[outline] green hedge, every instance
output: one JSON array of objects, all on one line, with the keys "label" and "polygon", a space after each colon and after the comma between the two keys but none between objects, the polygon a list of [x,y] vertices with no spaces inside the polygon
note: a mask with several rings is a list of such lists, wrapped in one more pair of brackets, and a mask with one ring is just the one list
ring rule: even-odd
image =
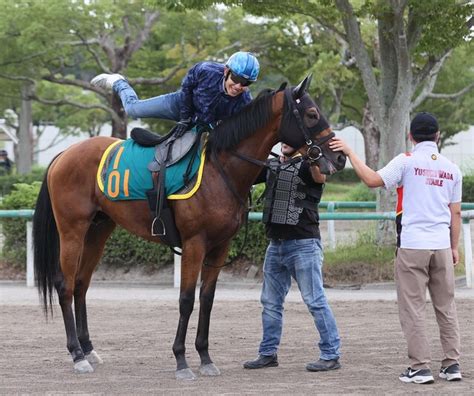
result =
[{"label": "green hedge", "polygon": [[[107,242],[102,262],[108,265],[120,266],[125,267],[133,265],[145,266],[151,269],[155,269],[172,262],[173,258],[172,252],[165,246],[143,240],[118,227],[113,233]],[[14,267],[21,268],[25,268],[26,258],[26,219],[4,218],[1,221],[4,238],[2,256],[3,260]],[[3,198],[0,209],[34,209],[41,182],[34,182],[31,184],[26,184],[22,183],[13,185],[11,192]],[[37,175],[29,175],[32,179]]]},{"label": "green hedge", "polygon": [[[119,266],[125,268],[138,265],[150,270],[154,270],[173,262],[173,252],[166,246],[146,241],[132,234],[118,226],[107,241],[101,262],[108,266]],[[2,255],[4,260],[11,265],[20,268],[24,268],[26,260],[26,219],[0,219],[3,225],[4,243]],[[235,258],[239,254],[257,263],[262,263],[267,242],[265,236],[263,223],[258,222],[248,222],[248,234],[245,249],[241,252],[245,231],[244,226],[234,239],[231,245],[229,259]],[[23,183],[14,185],[12,191],[4,197],[1,207],[3,209],[34,209],[41,182],[35,182],[29,185]],[[263,185],[256,187],[253,193],[255,202],[263,191]],[[253,207],[252,211],[261,211],[262,207],[260,203]]]},{"label": "green hedge", "polygon": [[[363,183],[359,183],[353,188],[351,190],[348,195],[350,201],[375,201],[376,199],[376,194],[375,189],[372,189],[368,187],[364,184]],[[323,197],[324,199],[324,194]]]},{"label": "green hedge", "polygon": [[359,182],[360,180],[355,171],[353,168],[346,168],[342,170],[342,171],[334,173],[334,174],[327,177],[327,181],[331,183],[340,182],[346,183],[349,182]]},{"label": "green hedge", "polygon": [[[2,226],[4,238],[2,257],[14,267],[25,268],[26,262],[26,220],[14,218],[0,218]],[[34,208],[41,184],[40,182],[35,182],[31,184],[20,183],[13,186],[13,190],[9,194],[4,197],[0,207],[2,209],[32,209]]]},{"label": "green hedge", "polygon": [[6,196],[12,192],[15,184],[23,183],[26,184],[31,184],[36,181],[41,181],[43,180],[46,169],[42,167],[34,167],[30,173],[26,174],[16,174],[0,175],[0,196]]},{"label": "green hedge", "polygon": [[474,202],[474,174],[472,174],[463,177],[463,182],[462,201],[465,202]]},{"label": "green hedge", "polygon": [[127,268],[135,266],[145,267],[150,270],[155,270],[173,262],[173,252],[166,246],[144,240],[132,234],[118,226],[107,241],[101,263],[110,266]]},{"label": "green hedge", "polygon": [[[139,265],[153,270],[172,263],[173,255],[170,249],[166,246],[145,241],[118,227],[107,242],[102,262],[107,265],[126,267]],[[249,221],[247,241],[242,253],[241,248],[244,240],[245,228],[243,227],[232,241],[228,261],[234,258],[241,252],[241,256],[258,265],[263,263],[266,247],[268,242],[265,236],[264,225],[260,222]],[[20,268],[24,267],[26,260],[26,221],[22,219],[1,219],[4,237],[3,259],[12,265]],[[41,183],[35,182],[31,184],[20,183],[15,185],[9,194],[5,196],[0,208],[5,209],[23,209],[34,208],[37,195]],[[374,191],[360,184],[350,189],[349,200],[358,201],[369,201],[374,199]],[[472,202],[474,195],[474,175],[464,177],[463,190],[463,202]],[[252,194],[254,202],[260,197],[264,186],[259,184]],[[258,212],[262,210],[262,206],[260,201],[250,210]],[[40,174],[36,173],[32,175],[28,175],[24,178],[40,178]],[[328,263],[333,259],[329,253],[328,257]]]}]

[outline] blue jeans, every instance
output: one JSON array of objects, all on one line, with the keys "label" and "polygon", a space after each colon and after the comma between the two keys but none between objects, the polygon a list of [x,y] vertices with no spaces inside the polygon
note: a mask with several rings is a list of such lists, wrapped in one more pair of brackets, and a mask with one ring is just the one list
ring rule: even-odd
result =
[{"label": "blue jeans", "polygon": [[272,240],[267,248],[264,265],[264,276],[261,300],[263,307],[262,317],[263,335],[258,354],[269,356],[277,352],[281,339],[283,319],[283,305],[291,284],[292,277],[296,280],[303,299],[314,319],[315,324],[320,336],[319,346],[321,359],[328,360],[339,358],[340,339],[335,319],[327,301],[323,287],[322,270],[323,253],[320,239],[300,239],[298,240]]},{"label": "blue jeans", "polygon": [[180,111],[182,100],[182,92],[178,91],[144,100],[140,100],[136,93],[126,80],[118,80],[113,84],[113,89],[120,97],[125,110],[128,115],[133,118],[157,118],[178,121],[180,120]]}]

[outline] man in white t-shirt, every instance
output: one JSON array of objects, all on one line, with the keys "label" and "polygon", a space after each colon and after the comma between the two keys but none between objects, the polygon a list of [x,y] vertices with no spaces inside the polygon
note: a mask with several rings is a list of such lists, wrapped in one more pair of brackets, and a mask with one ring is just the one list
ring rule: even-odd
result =
[{"label": "man in white t-shirt", "polygon": [[461,225],[461,205],[462,175],[458,167],[440,154],[437,145],[440,133],[437,120],[432,114],[424,112],[416,115],[411,123],[409,137],[415,146],[412,152],[398,155],[383,168],[376,172],[368,167],[341,139],[334,138],[330,145],[334,151],[343,151],[350,160],[356,173],[368,187],[398,188],[399,201],[397,207],[397,220],[398,246],[395,267],[400,323],[407,341],[410,367],[398,377],[402,382],[425,383],[433,383],[434,379],[429,365],[431,360],[429,343],[425,331],[426,286],[428,287],[438,323],[441,343],[444,355],[439,377],[449,381],[462,380],[459,364],[460,350],[460,336],[454,297],[454,267],[459,261],[458,245]]}]

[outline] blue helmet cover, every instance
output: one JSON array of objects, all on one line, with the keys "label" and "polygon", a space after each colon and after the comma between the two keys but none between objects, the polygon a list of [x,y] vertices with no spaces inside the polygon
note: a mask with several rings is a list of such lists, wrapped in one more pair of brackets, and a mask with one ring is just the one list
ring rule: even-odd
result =
[{"label": "blue helmet cover", "polygon": [[230,56],[226,64],[226,65],[233,73],[242,77],[250,81],[256,81],[258,76],[260,67],[257,58],[251,53],[247,52],[239,51]]}]

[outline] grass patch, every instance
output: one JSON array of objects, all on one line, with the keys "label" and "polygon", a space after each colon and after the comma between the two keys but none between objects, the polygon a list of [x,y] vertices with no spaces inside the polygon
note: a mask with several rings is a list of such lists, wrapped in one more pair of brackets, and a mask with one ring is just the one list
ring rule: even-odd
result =
[{"label": "grass patch", "polygon": [[[324,254],[324,264],[323,269],[325,284],[331,285],[336,284],[364,284],[369,283],[394,281],[394,266],[396,246],[377,246],[375,238],[375,228],[360,231],[357,236],[356,241],[350,244],[340,245],[334,250],[325,249]],[[465,276],[464,253],[461,247],[460,252],[460,262],[455,268],[455,277]]]},{"label": "grass patch", "polygon": [[338,283],[363,284],[367,283],[393,281],[394,277],[394,271],[393,266],[395,255],[395,246],[382,247],[376,245],[375,236],[375,231],[366,231],[360,231],[355,243],[347,245],[340,245],[334,250],[326,250],[324,253],[324,265],[323,270],[325,278],[325,282],[329,284]]},{"label": "grass patch", "polygon": [[322,197],[322,201],[349,201],[351,191],[360,183],[326,183]]}]

